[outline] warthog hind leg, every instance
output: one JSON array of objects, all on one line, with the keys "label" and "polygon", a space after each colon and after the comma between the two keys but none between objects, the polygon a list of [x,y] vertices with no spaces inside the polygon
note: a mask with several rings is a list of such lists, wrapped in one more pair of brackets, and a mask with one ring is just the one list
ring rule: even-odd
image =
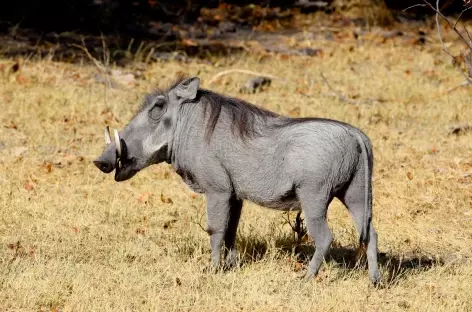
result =
[{"label": "warthog hind leg", "polygon": [[[361,259],[364,257],[366,251],[369,272],[370,278],[373,284],[377,284],[381,282],[381,275],[378,267],[377,256],[378,251],[377,248],[377,234],[370,218],[369,219],[369,232],[367,237],[367,241],[362,243],[368,244],[366,246],[362,245],[359,248]],[[355,223],[357,231],[361,234],[364,220],[365,206],[364,197],[358,195],[363,193],[363,187],[360,192],[358,187],[352,184],[342,199],[342,201],[346,206],[351,214]]]},{"label": "warthog hind leg", "polygon": [[332,242],[333,238],[327,222],[327,208],[333,198],[323,190],[317,191],[309,188],[299,189],[298,194],[305,217],[308,231],[314,242],[316,247],[315,252],[309,264],[307,273],[304,278],[309,279],[317,275],[321,265],[325,259],[329,248]]}]

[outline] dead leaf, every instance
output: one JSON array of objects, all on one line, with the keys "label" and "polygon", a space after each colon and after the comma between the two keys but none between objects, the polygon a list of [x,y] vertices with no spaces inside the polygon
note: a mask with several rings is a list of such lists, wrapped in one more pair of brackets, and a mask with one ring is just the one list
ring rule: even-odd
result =
[{"label": "dead leaf", "polygon": [[17,61],[10,69],[11,73],[15,73],[19,71],[20,67],[20,65]]},{"label": "dead leaf", "polygon": [[127,262],[131,263],[135,261],[136,260],[136,256],[128,254],[127,253],[126,258]]},{"label": "dead leaf", "polygon": [[28,184],[27,182],[24,186],[24,189],[28,191],[32,191],[34,189],[34,185],[33,184],[28,182]]},{"label": "dead leaf", "polygon": [[169,220],[164,223],[163,228],[166,229],[170,227],[170,225],[178,221],[177,219],[171,219],[173,220]]},{"label": "dead leaf", "polygon": [[407,175],[408,179],[411,180],[413,179],[413,174],[410,172],[408,172]]},{"label": "dead leaf", "polygon": [[11,129],[13,129],[17,130],[18,128],[16,124],[12,121],[10,121],[10,124],[4,127]]},{"label": "dead leaf", "polygon": [[143,193],[139,196],[137,200],[138,200],[138,202],[145,204],[147,204],[150,200],[152,196],[152,193],[149,192],[145,192]]},{"label": "dead leaf", "polygon": [[164,196],[165,195],[161,193],[161,197],[160,197],[162,202],[165,203],[167,203],[172,204],[173,202],[171,198],[167,198]]},{"label": "dead leaf", "polygon": [[10,249],[16,249],[21,248],[21,246],[20,241],[15,242],[17,243],[11,243],[6,246]]},{"label": "dead leaf", "polygon": [[198,46],[198,43],[195,41],[191,39],[184,39],[181,41],[184,46],[196,46],[194,47]]},{"label": "dead leaf", "polygon": [[298,107],[295,107],[289,111],[289,115],[293,117],[299,117],[301,113],[300,107],[296,106]]},{"label": "dead leaf", "polygon": [[16,78],[17,83],[21,84],[22,85],[27,85],[29,83],[29,79],[24,76],[25,75],[19,74]]},{"label": "dead leaf", "polygon": [[53,167],[51,162],[43,162],[43,164],[41,164],[41,168],[47,173],[50,173],[51,172]]},{"label": "dead leaf", "polygon": [[177,285],[177,286],[181,286],[182,284],[181,280],[177,277],[176,277],[175,281]]},{"label": "dead leaf", "polygon": [[294,267],[294,271],[297,272],[301,271],[303,268],[303,263],[297,261],[296,263],[295,261]]},{"label": "dead leaf", "polygon": [[301,243],[313,243],[313,239],[312,239],[311,235],[305,234],[301,239]]}]

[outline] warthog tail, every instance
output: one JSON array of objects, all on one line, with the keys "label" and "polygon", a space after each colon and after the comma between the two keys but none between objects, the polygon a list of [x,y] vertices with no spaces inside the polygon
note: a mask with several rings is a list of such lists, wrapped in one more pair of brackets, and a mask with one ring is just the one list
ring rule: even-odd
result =
[{"label": "warthog tail", "polygon": [[367,245],[369,238],[369,231],[371,214],[370,199],[370,189],[371,187],[369,170],[372,170],[369,167],[369,158],[367,149],[365,143],[360,134],[356,132],[356,136],[362,152],[363,156],[365,175],[365,204],[362,227],[360,235],[360,245]]}]

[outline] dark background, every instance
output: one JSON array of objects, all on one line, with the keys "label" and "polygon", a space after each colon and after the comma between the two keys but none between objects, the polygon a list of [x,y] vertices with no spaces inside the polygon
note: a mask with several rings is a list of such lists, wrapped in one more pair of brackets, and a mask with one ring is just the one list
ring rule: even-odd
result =
[{"label": "dark background", "polygon": [[[142,37],[151,36],[147,30],[149,21],[177,24],[191,24],[197,22],[202,8],[215,8],[224,1],[214,0],[169,0],[165,1],[143,0],[64,0],[48,0],[44,1],[20,0],[15,1],[5,0],[0,3],[0,31],[5,32],[13,26],[17,25],[21,27],[34,29],[41,32],[59,32],[70,31],[93,34],[101,33],[106,34],[124,33],[135,36]],[[262,0],[258,1],[250,0],[228,0],[223,3],[240,6],[257,5],[264,7],[279,7],[283,9],[298,8],[304,13],[320,9],[317,5],[310,8],[310,0]],[[420,0],[363,0],[373,6],[384,3],[395,14],[408,14],[400,10],[420,2]],[[459,0],[441,0],[441,6],[446,14],[456,13],[463,9],[463,2]],[[431,14],[430,10],[422,8],[415,8],[407,11],[412,18],[421,18]],[[329,5],[321,9],[328,12],[339,10],[339,5],[342,1],[337,1],[338,8],[333,8],[333,0],[323,0]],[[349,0],[344,0],[348,4]]]},{"label": "dark background", "polygon": [[[271,32],[289,29],[293,26],[292,19],[295,15],[321,11],[326,13],[315,21],[319,24],[334,25],[338,27],[353,25],[362,27],[376,24],[388,29],[399,29],[406,26],[421,33],[427,22],[434,13],[430,8],[418,7],[403,11],[408,7],[422,2],[419,0],[241,0],[169,0],[165,1],[149,0],[57,0],[36,1],[28,0],[2,0],[0,4],[0,54],[4,57],[28,56],[35,55],[40,57],[50,55],[53,49],[53,59],[74,62],[84,60],[84,54],[80,46],[86,48],[95,58],[102,58],[106,49],[114,63],[123,65],[135,58],[139,51],[141,43],[154,43],[153,57],[161,59],[169,57],[164,53],[181,51],[187,56],[206,56],[212,53],[233,53],[239,49],[222,42],[226,39],[237,40],[254,33],[255,29],[264,23],[276,22],[281,28],[269,30]],[[463,0],[440,0],[440,6],[443,13],[450,16],[456,15],[464,9]],[[352,4],[363,7],[358,18],[344,18],[345,13],[352,8]],[[260,33],[266,31],[263,27],[256,30]],[[462,18],[470,18],[470,14],[464,14]],[[317,51],[307,51],[311,55]]]}]

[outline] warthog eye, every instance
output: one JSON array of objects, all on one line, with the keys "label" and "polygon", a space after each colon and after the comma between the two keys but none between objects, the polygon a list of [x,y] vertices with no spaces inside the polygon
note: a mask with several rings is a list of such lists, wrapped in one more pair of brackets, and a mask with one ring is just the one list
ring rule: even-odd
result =
[{"label": "warthog eye", "polygon": [[155,101],[150,111],[149,112],[149,117],[153,120],[159,120],[163,113],[163,107],[165,106],[166,102],[164,98],[162,97],[158,97]]},{"label": "warthog eye", "polygon": [[160,96],[155,99],[154,106],[157,106],[162,108],[165,105],[166,101],[164,97],[162,96]]}]

